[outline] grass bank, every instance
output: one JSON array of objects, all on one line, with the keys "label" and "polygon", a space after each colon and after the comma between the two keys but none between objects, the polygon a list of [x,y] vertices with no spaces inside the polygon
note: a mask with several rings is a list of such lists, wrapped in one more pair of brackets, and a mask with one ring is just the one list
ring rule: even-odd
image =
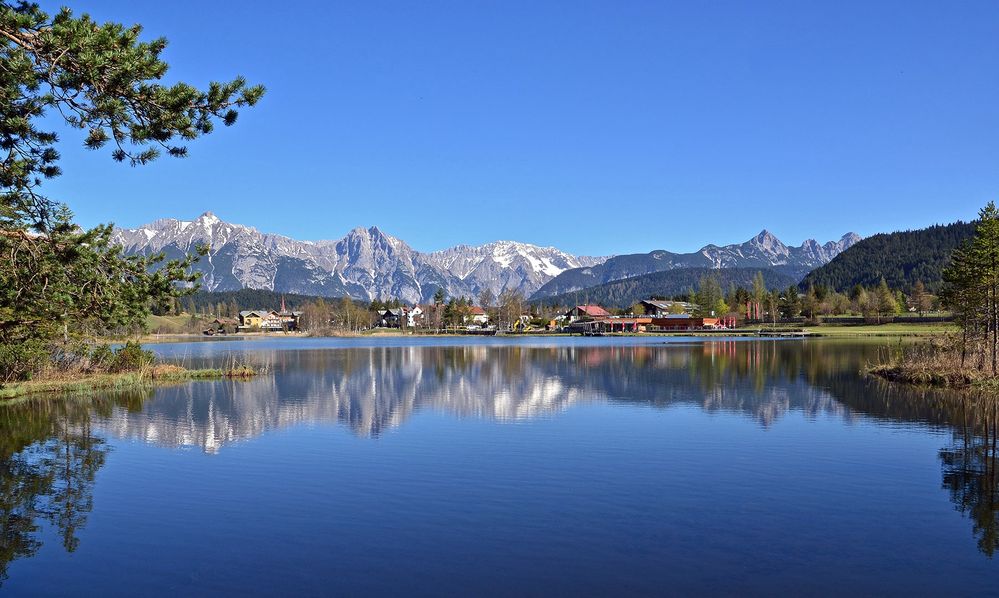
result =
[{"label": "grass bank", "polygon": [[234,365],[225,368],[207,369],[189,369],[173,365],[160,364],[134,371],[115,373],[75,374],[60,375],[13,383],[0,387],[0,400],[7,400],[29,395],[45,393],[75,394],[107,390],[121,390],[158,384],[194,380],[227,379],[248,379],[257,375],[257,370],[248,365]]},{"label": "grass bank", "polygon": [[874,336],[899,337],[911,336],[918,337],[932,337],[945,335],[949,333],[957,332],[958,328],[953,323],[886,323],[888,324],[852,325],[823,324],[816,326],[803,327],[804,331],[815,335],[827,337],[870,337]]}]

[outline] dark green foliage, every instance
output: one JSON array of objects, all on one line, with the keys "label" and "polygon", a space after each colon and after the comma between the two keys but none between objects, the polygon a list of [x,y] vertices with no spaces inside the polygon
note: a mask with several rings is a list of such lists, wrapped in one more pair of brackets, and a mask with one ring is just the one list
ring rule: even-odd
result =
[{"label": "dark green foliage", "polygon": [[152,364],[154,359],[154,354],[150,351],[142,349],[138,342],[129,341],[122,347],[115,351],[108,371],[117,372],[137,371]]},{"label": "dark green foliage", "polygon": [[943,273],[944,282],[941,297],[946,306],[954,312],[955,318],[962,330],[960,345],[962,368],[972,365],[981,371],[988,369],[993,377],[999,375],[999,210],[992,201],[980,211],[973,238],[953,252],[952,260]]},{"label": "dark green foliage", "polygon": [[942,273],[953,251],[974,234],[974,223],[958,222],[948,225],[937,225],[919,230],[878,234],[860,241],[840,254],[827,264],[814,270],[806,276],[798,287],[804,291],[809,285],[822,286],[842,292],[846,292],[856,285],[871,287],[877,286],[883,277],[890,288],[910,290],[917,280],[922,280],[928,292],[937,292],[942,282]]},{"label": "dark green foliage", "polygon": [[198,278],[189,271],[196,256],[167,261],[163,255],[123,256],[121,248],[110,242],[112,227],[103,225],[87,232],[74,225],[68,208],[40,193],[42,182],[59,174],[56,132],[38,128],[61,119],[68,126],[85,132],[84,146],[94,150],[112,144],[111,158],[137,166],[156,158],[161,150],[178,157],[188,153],[184,143],[212,131],[216,120],[228,125],[237,120],[236,108],[255,104],[263,93],[263,87],[249,87],[241,77],[225,83],[211,83],[205,92],[181,82],[167,86],[158,83],[168,68],[159,58],[166,40],[140,41],[141,28],[113,23],[99,24],[86,15],[76,17],[66,8],[51,18],[33,4],[0,1],[0,353],[8,362],[0,381],[26,377],[39,367],[36,358],[39,345],[61,343],[65,354],[70,340],[108,331],[123,332],[141,326],[150,306],[167,303],[182,293],[177,283],[193,283]]},{"label": "dark green foliage", "polygon": [[[323,299],[330,302],[331,298],[309,295],[281,293],[263,289],[250,289],[246,288],[234,291],[210,292],[199,290],[183,300],[186,309],[192,307],[200,314],[229,317],[236,317],[239,310],[260,309],[280,309],[282,298],[288,310],[299,310],[308,303]],[[216,313],[219,302],[223,304],[223,311],[232,313]]]},{"label": "dark green foliage", "polygon": [[46,344],[38,340],[32,340],[20,343],[0,343],[0,384],[29,378],[33,372],[38,371],[46,362],[48,358],[48,348]]},{"label": "dark green foliage", "polygon": [[533,304],[550,305],[575,305],[585,303],[595,303],[608,307],[627,307],[643,299],[654,297],[671,297],[689,294],[689,290],[699,286],[705,276],[711,276],[718,284],[719,288],[737,287],[752,288],[757,273],[762,273],[764,283],[767,288],[784,288],[797,282],[794,277],[769,269],[747,268],[679,268],[679,269],[657,272],[603,284],[573,292],[532,300]]},{"label": "dark green foliage", "polygon": [[0,230],[0,336],[4,343],[22,343],[28,341],[72,337],[109,330],[126,330],[141,324],[151,302],[159,302],[178,292],[176,282],[193,282],[197,279],[187,272],[192,260],[180,260],[164,263],[161,257],[123,256],[121,247],[110,242],[111,226],[101,226],[84,232],[73,226],[68,213],[61,210],[45,237],[30,236],[22,230]]},{"label": "dark green foliage", "polygon": [[41,231],[47,230],[57,205],[37,193],[43,179],[59,175],[56,133],[36,127],[47,112],[56,111],[70,127],[86,132],[85,146],[94,150],[112,143],[112,158],[134,165],[144,164],[158,157],[161,149],[176,157],[188,154],[184,143],[212,131],[216,120],[228,125],[235,123],[238,107],[255,104],[263,94],[263,87],[249,87],[241,77],[224,83],[212,82],[206,92],[181,82],[168,86],[159,83],[169,66],[158,58],[168,42],[163,37],[147,42],[140,41],[141,27],[112,23],[98,24],[87,15],[76,17],[66,8],[51,18],[35,4],[0,2],[0,104],[0,145],[7,154],[0,165],[0,224],[17,227],[27,224]]}]

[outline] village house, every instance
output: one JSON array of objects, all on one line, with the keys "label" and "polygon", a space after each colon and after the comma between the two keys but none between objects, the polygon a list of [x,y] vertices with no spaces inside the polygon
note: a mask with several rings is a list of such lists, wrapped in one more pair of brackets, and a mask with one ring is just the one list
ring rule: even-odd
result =
[{"label": "village house", "polygon": [[652,317],[660,318],[672,315],[687,313],[690,312],[691,304],[685,302],[656,300],[642,300],[640,304],[644,310],[644,315]]},{"label": "village house", "polygon": [[277,314],[281,321],[282,329],[288,331],[295,331],[299,330],[302,313],[301,311],[282,311]]},{"label": "village house", "polygon": [[646,332],[653,322],[653,318],[649,317],[611,317],[602,319],[576,322],[575,327],[585,333],[592,334],[619,333],[639,333]]},{"label": "village house", "polygon": [[423,325],[424,315],[425,314],[424,309],[419,305],[417,305],[412,308],[404,308],[406,316],[407,326],[411,328],[415,328]]},{"label": "village house", "polygon": [[211,322],[208,328],[203,331],[203,334],[211,336],[213,335],[220,334],[224,335],[235,332],[238,329],[239,323],[236,319],[218,317]]},{"label": "village house", "polygon": [[405,316],[403,308],[391,308],[380,312],[380,317],[378,323],[378,327],[391,328],[397,328],[401,327]]},{"label": "village house", "polygon": [[660,318],[654,318],[649,329],[656,331],[712,330],[713,329],[723,329],[734,328],[736,325],[736,318],[732,317],[695,317],[684,314],[678,315],[670,315]]},{"label": "village house", "polygon": [[286,331],[295,331],[299,330],[301,317],[303,312],[288,310],[286,307],[284,298],[282,296],[281,307],[281,311],[277,313],[282,325],[282,329]]},{"label": "village house", "polygon": [[[283,296],[280,311],[259,309],[239,311],[238,322],[235,328],[239,331],[262,331],[267,332],[286,331],[296,331],[300,329],[300,321],[303,312],[299,311],[287,310]],[[220,321],[216,320],[216,324]]]},{"label": "village house", "polygon": [[587,304],[583,305],[578,305],[566,312],[565,316],[570,324],[580,320],[589,320],[610,317],[611,314],[598,305]]},{"label": "village house", "polygon": [[671,314],[663,317],[641,316],[612,316],[604,318],[586,319],[580,319],[570,324],[567,328],[567,332],[596,335],[619,333],[674,332],[679,331],[710,330],[724,330],[734,328],[737,323],[735,317],[695,317],[685,314]]},{"label": "village house", "polygon": [[421,306],[418,305],[412,308],[405,306],[398,308],[392,308],[379,312],[379,319],[377,325],[381,327],[392,328],[400,328],[404,326],[408,328],[414,328],[422,325],[425,312]]},{"label": "village house", "polygon": [[279,331],[284,330],[284,325],[278,312],[273,310],[245,310],[239,312],[239,323],[238,330],[243,331],[259,330],[262,331]]},{"label": "village house", "polygon": [[464,323],[469,323],[476,324],[480,326],[484,326],[488,324],[489,318],[488,314],[482,307],[476,306],[469,307],[469,315],[464,318]]}]

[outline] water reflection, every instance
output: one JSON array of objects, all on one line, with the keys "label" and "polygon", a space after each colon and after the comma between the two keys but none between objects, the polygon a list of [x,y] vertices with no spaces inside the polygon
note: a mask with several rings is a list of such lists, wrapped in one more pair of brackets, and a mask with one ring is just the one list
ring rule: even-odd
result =
[{"label": "water reflection", "polygon": [[375,437],[404,423],[418,410],[428,409],[464,417],[489,418],[504,421],[549,416],[575,404],[598,401],[639,403],[659,407],[688,403],[709,411],[742,412],[768,427],[793,408],[814,416],[822,413],[851,418],[853,414],[816,380],[832,371],[847,371],[854,380],[860,367],[856,350],[817,355],[797,344],[768,342],[721,342],[684,345],[572,347],[465,346],[372,348],[255,353],[252,358],[271,373],[247,382],[202,383],[158,390],[154,401],[140,412],[117,412],[103,424],[112,434],[168,446],[197,446],[208,452],[216,452],[227,442],[256,436],[268,430],[304,423],[341,422],[360,436]]},{"label": "water reflection", "polygon": [[999,401],[994,397],[976,397],[962,401],[960,411],[961,420],[955,431],[952,445],[941,449],[940,457],[943,467],[943,486],[950,494],[951,499],[957,509],[972,521],[973,531],[980,551],[992,558],[999,545],[999,453],[997,449],[997,436],[999,432]]},{"label": "water reflection", "polygon": [[196,446],[206,453],[217,453],[229,443],[300,424],[338,423],[361,437],[376,437],[402,424],[422,409],[461,417],[511,421],[552,416],[575,405],[599,402],[667,409],[678,406],[738,414],[766,429],[793,411],[809,417],[835,417],[848,422],[869,419],[952,430],[953,442],[939,451],[943,485],[957,509],[970,519],[980,551],[992,557],[999,544],[999,470],[997,466],[997,401],[993,398],[892,386],[858,375],[862,365],[876,355],[879,345],[826,342],[711,342],[703,343],[621,346],[486,346],[378,347],[325,350],[283,350],[248,354],[269,373],[250,381],[201,382],[85,401],[38,400],[0,408],[0,578],[12,560],[31,556],[41,548],[43,526],[57,530],[66,551],[73,551],[91,508],[95,475],[108,458],[107,436],[139,440],[164,447]]},{"label": "water reflection", "polygon": [[33,556],[43,545],[42,530],[46,525],[56,529],[66,552],[73,552],[79,544],[78,533],[84,526],[93,507],[93,489],[96,473],[104,464],[109,449],[104,439],[94,433],[92,413],[108,415],[118,405],[141,405],[142,396],[128,395],[113,399],[105,398],[92,401],[57,401],[45,399],[25,402],[0,410],[0,586],[6,578],[8,566],[12,560]]}]

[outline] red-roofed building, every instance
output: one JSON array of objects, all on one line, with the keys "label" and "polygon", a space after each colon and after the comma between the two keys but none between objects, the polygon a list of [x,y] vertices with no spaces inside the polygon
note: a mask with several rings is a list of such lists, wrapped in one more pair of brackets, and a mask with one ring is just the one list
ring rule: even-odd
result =
[{"label": "red-roofed building", "polygon": [[465,321],[470,321],[476,324],[483,325],[487,324],[489,319],[487,312],[482,307],[476,306],[472,306],[467,309],[469,314]]},{"label": "red-roofed building", "polygon": [[606,318],[612,315],[599,305],[585,304],[587,305],[578,305],[568,311],[566,315],[570,323],[579,320]]}]

